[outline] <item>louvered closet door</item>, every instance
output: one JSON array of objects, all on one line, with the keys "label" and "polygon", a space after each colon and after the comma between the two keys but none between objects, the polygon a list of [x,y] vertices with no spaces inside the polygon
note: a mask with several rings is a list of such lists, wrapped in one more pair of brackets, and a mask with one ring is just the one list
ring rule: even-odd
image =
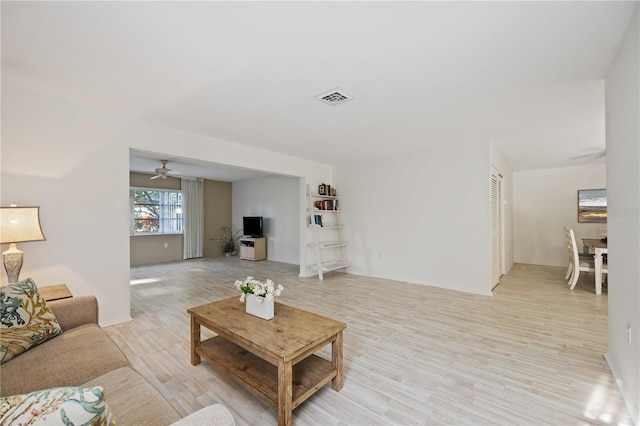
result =
[{"label": "louvered closet door", "polygon": [[491,174],[491,261],[491,288],[495,287],[499,282],[500,277],[502,273],[502,224],[502,178],[498,172],[494,169]]}]

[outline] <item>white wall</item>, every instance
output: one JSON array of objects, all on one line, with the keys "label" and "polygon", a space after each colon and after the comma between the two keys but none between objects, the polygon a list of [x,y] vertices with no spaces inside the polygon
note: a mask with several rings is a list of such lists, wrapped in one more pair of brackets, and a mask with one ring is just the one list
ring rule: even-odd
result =
[{"label": "white wall", "polygon": [[242,216],[262,216],[264,223],[264,236],[267,242],[267,259],[296,265],[300,263],[300,213],[300,179],[296,177],[276,176],[254,179],[232,183],[232,205],[233,229],[242,229]]},{"label": "white wall", "polygon": [[[100,319],[104,324],[129,319],[129,229],[127,192],[129,183],[129,149],[118,140],[125,123],[122,118],[104,111],[99,111],[2,87],[2,112],[1,205],[6,206],[13,202],[22,205],[39,205],[43,230],[48,241],[19,244],[24,253],[25,260],[20,278],[32,277],[39,286],[66,283],[74,295],[95,294],[100,302]],[[6,275],[2,272],[2,281],[6,284]]]},{"label": "white wall", "polygon": [[436,144],[428,151],[334,166],[335,182],[330,182],[339,192],[349,259],[353,265],[349,271],[355,274],[393,279],[488,295],[490,294],[489,177],[489,144],[475,141],[460,141],[455,144]]},{"label": "white wall", "polygon": [[[624,40],[610,69],[605,83],[607,153],[609,264],[609,283],[608,292],[609,314],[609,346],[606,358],[617,380],[635,424],[640,424],[640,191],[640,131],[639,127],[640,105],[640,13],[637,9]],[[627,325],[631,326],[631,343],[627,342]]]},{"label": "white wall", "polygon": [[[47,241],[20,244],[19,248],[26,252],[21,277],[33,277],[38,285],[66,283],[75,295],[95,294],[99,299],[101,324],[112,324],[129,318],[129,212],[128,201],[129,179],[129,148],[246,167],[287,175],[300,176],[313,181],[332,178],[331,166],[282,155],[149,123],[3,86],[2,91],[2,157],[0,161],[0,201],[3,207],[13,202],[23,205],[41,205],[42,224]],[[301,218],[298,225],[301,230],[306,229],[306,222]],[[301,263],[305,253],[301,248]]]},{"label": "white wall", "polygon": [[605,165],[598,165],[516,172],[514,174],[514,259],[516,263],[558,266],[566,266],[568,262],[568,254],[565,243],[563,226],[567,226],[574,229],[577,244],[581,250],[581,238],[596,238],[596,229],[607,224],[578,223],[577,212],[577,190],[582,189],[598,189],[607,188],[605,169]]}]

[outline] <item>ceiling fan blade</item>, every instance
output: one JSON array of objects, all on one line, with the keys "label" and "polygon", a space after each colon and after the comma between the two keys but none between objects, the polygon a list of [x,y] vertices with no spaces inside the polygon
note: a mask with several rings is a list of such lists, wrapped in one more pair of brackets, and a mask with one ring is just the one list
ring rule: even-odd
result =
[{"label": "ceiling fan blade", "polygon": [[149,179],[155,179],[159,178],[166,179],[168,175],[180,174],[179,173],[170,169],[166,168],[166,163],[167,165],[168,160],[160,160],[163,166],[160,168],[156,168],[155,171],[156,175],[153,176]]},{"label": "ceiling fan blade", "polygon": [[594,148],[587,148],[589,149],[584,149],[583,152],[588,151],[584,154],[571,157],[571,159],[575,160],[586,159],[596,159],[605,158],[606,156],[606,149]]}]

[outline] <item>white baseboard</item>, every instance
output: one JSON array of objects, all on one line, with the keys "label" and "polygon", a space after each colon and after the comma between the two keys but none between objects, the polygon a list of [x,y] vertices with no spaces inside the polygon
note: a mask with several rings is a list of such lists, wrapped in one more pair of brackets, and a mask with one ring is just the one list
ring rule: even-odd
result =
[{"label": "white baseboard", "polygon": [[129,316],[122,318],[106,322],[98,324],[101,326],[99,327],[106,327],[130,321],[132,321],[132,318]]},{"label": "white baseboard", "polygon": [[604,357],[615,379],[620,391],[622,395],[632,420],[636,426],[640,426],[640,411],[636,403],[631,397],[628,389],[625,384],[622,380],[621,375],[616,366],[611,361],[607,353],[605,353]]}]

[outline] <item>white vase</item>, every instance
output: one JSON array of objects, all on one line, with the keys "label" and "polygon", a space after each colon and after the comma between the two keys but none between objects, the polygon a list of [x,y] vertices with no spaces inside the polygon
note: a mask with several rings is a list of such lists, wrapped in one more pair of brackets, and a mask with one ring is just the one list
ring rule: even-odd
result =
[{"label": "white vase", "polygon": [[262,302],[263,303],[259,303],[255,295],[251,294],[247,294],[245,303],[246,307],[246,312],[248,313],[266,320],[271,320],[274,316],[274,298],[264,298]]}]

